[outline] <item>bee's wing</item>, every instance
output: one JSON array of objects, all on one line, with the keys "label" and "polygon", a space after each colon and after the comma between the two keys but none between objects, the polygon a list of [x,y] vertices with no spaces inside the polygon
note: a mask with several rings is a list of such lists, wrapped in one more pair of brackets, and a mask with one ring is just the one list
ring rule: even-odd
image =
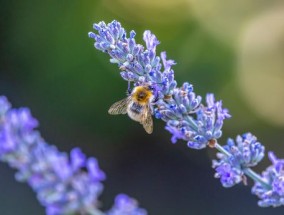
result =
[{"label": "bee's wing", "polygon": [[147,106],[144,111],[142,117],[141,122],[140,122],[143,126],[145,130],[148,134],[151,134],[153,131],[153,122],[150,108],[151,107]]},{"label": "bee's wing", "polygon": [[121,100],[117,102],[116,102],[109,108],[108,113],[112,115],[122,114],[126,114],[127,112],[127,106],[129,101],[129,97],[126,98]]}]

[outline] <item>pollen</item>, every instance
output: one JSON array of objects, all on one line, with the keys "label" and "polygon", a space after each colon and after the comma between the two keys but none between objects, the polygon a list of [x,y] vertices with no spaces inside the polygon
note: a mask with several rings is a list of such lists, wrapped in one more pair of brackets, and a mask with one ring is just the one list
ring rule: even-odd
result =
[{"label": "pollen", "polygon": [[143,86],[138,86],[134,88],[132,95],[132,99],[137,102],[141,104],[141,105],[145,105],[145,104],[149,103],[149,101],[153,96],[153,94],[147,87]]}]

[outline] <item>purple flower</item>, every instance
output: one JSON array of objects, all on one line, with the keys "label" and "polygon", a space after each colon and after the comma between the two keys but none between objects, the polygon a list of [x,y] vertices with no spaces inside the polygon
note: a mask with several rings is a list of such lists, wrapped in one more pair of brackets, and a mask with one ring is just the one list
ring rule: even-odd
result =
[{"label": "purple flower", "polygon": [[216,170],[215,177],[220,179],[221,182],[224,187],[231,187],[241,182],[242,180],[242,174],[240,169],[234,167],[227,163],[217,164],[214,162],[213,161],[213,165],[214,169],[216,166]]},{"label": "purple flower", "polygon": [[270,160],[273,164],[267,168],[262,174],[262,179],[268,183],[266,184],[272,185],[270,186],[266,186],[258,182],[255,183],[252,189],[252,193],[258,196],[261,199],[258,201],[258,205],[262,207],[266,207],[271,206],[275,207],[284,205],[284,159],[278,159],[271,151],[268,155]]},{"label": "purple flower", "polygon": [[[46,207],[46,213],[49,215],[74,214],[88,214],[103,215],[104,213],[98,209],[98,197],[103,189],[102,180],[105,180],[105,174],[99,167],[97,160],[94,158],[87,158],[79,148],[74,148],[69,155],[61,152],[54,146],[47,144],[41,137],[38,131],[34,130],[38,124],[37,120],[31,116],[29,109],[25,108],[15,109],[11,109],[10,105],[5,97],[0,97],[0,160],[7,163],[17,170],[16,175],[17,180],[23,182],[27,182],[37,194],[37,198],[42,205]],[[141,210],[136,208],[137,211]]]},{"label": "purple flower", "polygon": [[206,96],[207,107],[201,104],[201,97],[194,94],[192,85],[188,83],[184,83],[179,89],[174,78],[174,71],[170,68],[176,63],[172,60],[166,60],[166,52],[162,52],[160,57],[156,56],[156,47],[159,43],[155,35],[148,30],[144,32],[143,37],[146,44],[146,48],[141,45],[136,43],[134,39],[135,34],[134,30],[130,32],[130,36],[128,39],[126,33],[118,21],[113,21],[107,25],[103,22],[93,25],[98,34],[91,32],[88,35],[95,40],[95,47],[100,50],[109,54],[111,58],[111,63],[117,63],[122,72],[120,73],[123,79],[129,82],[134,82],[133,86],[144,85],[150,86],[153,92],[155,98],[151,108],[156,118],[161,119],[167,123],[166,129],[172,133],[172,142],[176,142],[179,139],[185,140],[190,148],[199,149],[205,148],[209,140],[221,138],[222,133],[221,128],[225,119],[231,117],[228,113],[227,109],[223,109],[221,101],[217,102],[214,101],[214,95],[210,94]]},{"label": "purple flower", "polygon": [[107,211],[107,215],[147,215],[147,213],[144,209],[138,208],[138,204],[137,201],[131,198],[124,194],[119,194],[115,199],[115,203],[111,210],[108,213]]},{"label": "purple flower", "polygon": [[246,133],[241,136],[237,136],[236,142],[232,139],[228,139],[227,144],[223,148],[227,153],[217,153],[217,158],[220,160],[213,160],[213,166],[216,170],[215,177],[220,178],[221,182],[224,187],[230,187],[242,181],[241,179],[243,178],[248,168],[255,166],[261,161],[264,156],[264,151],[265,149],[263,145],[257,141],[257,138],[250,133]]},{"label": "purple flower", "polygon": [[166,52],[161,52],[161,57],[163,64],[163,65],[165,69],[165,71],[169,71],[171,70],[171,66],[175,65],[176,63],[175,64],[174,60],[167,60],[166,57]]},{"label": "purple flower", "polygon": [[153,34],[148,30],[144,32],[143,36],[143,40],[145,41],[147,49],[150,51],[152,51],[154,54],[156,51],[156,46],[160,43],[157,39],[155,35]]},{"label": "purple flower", "polygon": [[85,166],[86,162],[86,157],[79,148],[75,148],[71,151],[70,156],[71,164],[73,171],[75,171]]},{"label": "purple flower", "polygon": [[175,64],[172,60],[166,60],[166,54],[162,52],[161,56],[164,66],[164,72],[161,71],[160,57],[156,55],[156,47],[159,43],[155,35],[149,31],[145,31],[143,37],[146,44],[146,48],[139,44],[136,44],[135,39],[135,31],[130,31],[130,36],[128,39],[125,31],[117,21],[113,21],[107,25],[103,22],[94,25],[94,29],[99,33],[97,34],[90,31],[89,36],[95,40],[95,47],[100,50],[109,54],[111,58],[111,63],[117,63],[120,69],[122,78],[127,81],[134,82],[134,86],[139,85],[149,85],[156,89],[157,93],[156,95],[157,99],[161,98],[167,94],[171,95],[173,89],[176,85],[176,81],[174,79],[173,72],[170,67]]},{"label": "purple flower", "polygon": [[11,107],[11,106],[6,97],[2,96],[0,96],[0,116],[4,115]]},{"label": "purple flower", "polygon": [[221,153],[217,153],[217,160],[213,160],[213,167],[216,170],[215,177],[219,178],[224,187],[231,187],[243,181],[246,185],[246,176],[252,178],[255,182],[252,192],[260,198],[259,205],[264,206],[278,206],[284,204],[284,160],[279,160],[272,154],[269,155],[273,165],[266,170],[261,177],[251,169],[259,163],[264,156],[264,146],[257,141],[256,137],[249,133],[237,137],[235,141],[231,139],[227,140],[227,145],[223,146],[219,145],[217,140],[222,136],[222,129],[224,120],[231,117],[228,110],[222,106],[222,101],[215,101],[214,94],[207,94],[205,98],[205,103],[202,103],[202,98],[194,93],[192,85],[186,82],[180,87],[177,87],[177,83],[174,77],[174,72],[172,67],[176,63],[172,60],[166,60],[166,52],[161,52],[160,56],[156,56],[156,49],[159,42],[155,35],[148,30],[144,32],[143,37],[147,48],[135,42],[135,32],[131,31],[128,39],[126,32],[116,20],[108,24],[101,22],[93,26],[97,33],[90,32],[89,36],[95,40],[95,47],[100,50],[109,54],[111,58],[111,62],[118,64],[122,78],[127,81],[130,87],[132,82],[133,86],[145,85],[150,87],[153,92],[154,98],[150,105],[153,116],[166,122],[165,129],[169,131],[172,135],[171,142],[176,143],[179,139],[187,142],[188,147],[195,149],[204,149],[208,144],[211,148],[215,148]]},{"label": "purple flower", "polygon": [[201,149],[206,147],[209,141],[220,138],[222,133],[221,131],[222,125],[223,120],[230,117],[226,109],[222,109],[221,102],[215,102],[212,94],[207,95],[207,107],[201,105],[201,97],[194,94],[192,84],[184,83],[182,87],[174,89],[173,99],[169,101],[164,101],[157,103],[157,108],[155,109],[155,113],[160,118],[167,122],[166,129],[171,132],[173,136],[172,140],[182,139],[188,142],[188,147],[196,149]]}]

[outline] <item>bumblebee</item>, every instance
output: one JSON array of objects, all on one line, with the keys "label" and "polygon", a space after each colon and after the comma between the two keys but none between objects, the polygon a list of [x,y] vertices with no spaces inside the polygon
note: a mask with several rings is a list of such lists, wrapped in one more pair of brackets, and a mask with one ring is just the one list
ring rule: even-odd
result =
[{"label": "bumblebee", "polygon": [[115,103],[109,108],[108,113],[112,115],[125,114],[127,113],[129,117],[133,120],[138,122],[143,125],[143,126],[145,130],[148,134],[151,134],[153,130],[153,121],[152,117],[150,103],[154,100],[154,96],[149,86],[136,86],[129,95],[129,96]]}]

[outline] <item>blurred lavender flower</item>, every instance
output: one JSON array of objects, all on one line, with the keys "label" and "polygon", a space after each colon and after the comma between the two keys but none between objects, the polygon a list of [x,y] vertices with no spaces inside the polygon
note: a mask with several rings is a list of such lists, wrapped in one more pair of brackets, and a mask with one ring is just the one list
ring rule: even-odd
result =
[{"label": "blurred lavender flower", "polygon": [[[56,147],[48,144],[42,139],[38,131],[34,130],[38,124],[37,120],[33,118],[28,108],[12,109],[6,98],[2,96],[0,99],[0,160],[7,163],[13,168],[17,169],[16,178],[19,181],[28,183],[37,194],[38,199],[42,205],[46,207],[46,213],[49,215],[74,214],[82,214],[103,215],[104,213],[98,209],[98,197],[104,188],[101,181],[105,179],[105,174],[99,167],[96,158],[87,158],[79,148],[74,148],[69,155],[58,151]],[[147,213],[144,210],[137,208],[137,203],[128,197],[124,196],[132,210],[127,214],[132,215],[141,215],[137,211],[144,211],[143,215]],[[118,201],[114,208],[120,207],[122,201]]]},{"label": "blurred lavender flower", "polygon": [[119,194],[115,199],[115,204],[112,209],[108,212],[107,211],[107,215],[147,215],[147,212],[143,209],[136,207],[138,206],[137,201],[134,200],[123,194]]},{"label": "blurred lavender flower", "polygon": [[[172,142],[174,143],[179,139],[185,140],[190,148],[199,149],[205,148],[209,141],[220,138],[222,134],[221,128],[225,119],[230,117],[227,109],[223,109],[221,101],[215,102],[214,94],[208,94],[206,98],[207,106],[201,105],[201,97],[194,94],[192,85],[188,83],[184,83],[181,88],[177,88],[177,83],[174,78],[174,71],[170,68],[176,63],[172,60],[166,60],[166,52],[162,52],[160,57],[156,55],[156,47],[159,43],[155,35],[148,30],[144,32],[143,38],[146,44],[146,48],[135,42],[135,32],[131,31],[128,39],[126,32],[116,20],[108,24],[101,22],[94,24],[94,28],[98,33],[89,32],[89,36],[95,40],[94,44],[97,49],[107,53],[110,55],[112,63],[117,63],[122,72],[120,73],[123,79],[129,82],[134,82],[134,86],[143,85],[149,86],[153,89],[153,93],[155,97],[154,102],[150,105],[152,106],[153,114],[156,118],[161,119],[167,123],[166,128],[173,135]],[[160,62],[162,58],[162,65]]]},{"label": "blurred lavender flower", "polygon": [[257,141],[257,138],[250,133],[246,133],[241,136],[237,136],[236,142],[232,139],[228,139],[227,144],[223,148],[227,153],[217,153],[217,158],[220,160],[213,160],[213,166],[216,170],[215,178],[221,178],[221,182],[224,187],[231,187],[236,184],[242,181],[246,172],[249,167],[256,166],[260,162],[264,156],[264,151],[265,149],[263,145]]},{"label": "blurred lavender flower", "polygon": [[252,193],[256,195],[261,199],[258,203],[259,206],[263,207],[274,206],[272,207],[283,206],[284,204],[284,159],[279,159],[275,156],[273,152],[271,152],[267,155],[272,163],[272,165],[267,168],[262,174],[262,179],[272,186],[265,186],[262,184],[258,182],[255,183],[252,189]]}]

